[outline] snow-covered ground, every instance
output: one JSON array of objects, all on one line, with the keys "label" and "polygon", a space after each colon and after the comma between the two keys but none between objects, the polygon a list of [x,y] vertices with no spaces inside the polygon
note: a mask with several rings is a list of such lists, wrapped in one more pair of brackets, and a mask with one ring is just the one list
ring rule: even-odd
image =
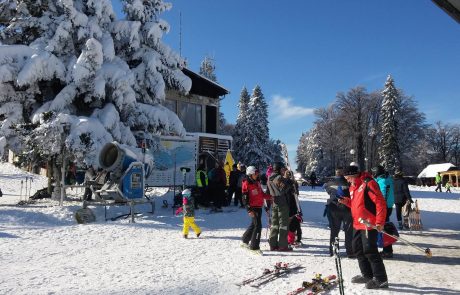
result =
[{"label": "snow-covered ground", "polygon": [[[321,189],[302,188],[301,200],[305,221],[302,226],[304,246],[290,253],[265,252],[263,256],[257,256],[239,247],[240,238],[250,220],[243,209],[214,215],[198,209],[196,217],[197,223],[204,230],[201,238],[183,239],[181,232],[182,218],[174,216],[171,209],[160,208],[161,202],[165,197],[171,203],[171,193],[160,195],[166,191],[157,190],[157,207],[154,216],[147,213],[137,218],[135,224],[130,224],[127,219],[105,222],[103,208],[94,208],[98,218],[95,224],[78,225],[72,216],[81,204],[76,201],[66,201],[62,207],[50,200],[43,200],[32,205],[20,206],[16,205],[20,198],[22,179],[24,196],[26,175],[32,177],[31,194],[46,185],[46,179],[40,176],[27,174],[8,164],[0,164],[0,187],[5,195],[0,200],[0,294],[285,294],[299,287],[303,281],[311,279],[316,272],[325,275],[336,273],[334,259],[328,256],[328,237],[327,220],[322,217],[326,195]],[[342,263],[346,294],[460,294],[460,190],[454,189],[454,194],[434,193],[434,187],[426,188],[410,187],[413,197],[419,200],[425,229],[421,232],[403,232],[402,236],[424,248],[429,247],[433,253],[433,258],[429,259],[415,249],[398,242],[394,247],[395,258],[385,261],[390,283],[389,290],[368,291],[361,285],[354,285],[349,282],[351,277],[359,273],[357,261],[343,258]],[[304,268],[298,272],[269,283],[258,289],[247,286],[239,287],[234,284],[257,274],[279,261],[301,264]],[[127,208],[109,208],[109,215],[114,216]],[[266,229],[264,225],[262,249],[267,250]],[[339,294],[338,289],[334,289],[329,294]]]}]

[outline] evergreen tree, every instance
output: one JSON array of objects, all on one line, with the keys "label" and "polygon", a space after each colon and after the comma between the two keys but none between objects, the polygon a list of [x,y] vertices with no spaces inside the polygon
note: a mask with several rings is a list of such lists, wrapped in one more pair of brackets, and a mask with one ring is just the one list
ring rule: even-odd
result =
[{"label": "evergreen tree", "polygon": [[241,92],[238,105],[239,111],[234,130],[233,135],[233,147],[234,153],[236,160],[246,164],[245,160],[246,160],[248,131],[249,127],[248,122],[248,117],[250,96],[245,86],[242,90]]},{"label": "evergreen tree", "polygon": [[200,67],[199,74],[214,82],[217,82],[217,78],[215,72],[216,68],[215,64],[214,59],[213,59],[209,57],[207,55],[201,63]]},{"label": "evergreen tree", "polygon": [[268,107],[261,89],[258,84],[254,89],[249,102],[248,126],[247,147],[247,152],[245,155],[246,162],[250,165],[263,169],[271,162],[270,152],[270,143],[268,123]]},{"label": "evergreen tree", "polygon": [[105,143],[115,140],[129,146],[136,146],[135,131],[140,130],[155,133],[169,133],[184,134],[185,130],[177,116],[160,104],[165,96],[165,86],[187,93],[191,86],[191,81],[181,72],[182,60],[161,42],[162,34],[169,29],[167,23],[159,19],[159,14],[171,6],[160,0],[140,0],[123,1],[128,20],[116,21],[110,0],[65,0],[61,1],[45,0],[38,1],[18,0],[9,26],[0,30],[0,42],[8,46],[0,46],[0,66],[3,75],[0,81],[0,137],[4,136],[8,142],[8,147],[18,154],[26,152],[30,161],[47,160],[62,166],[63,155],[81,165],[98,165],[97,157],[100,149]]},{"label": "evergreen tree", "polygon": [[390,75],[389,75],[386,81],[384,90],[382,91],[383,97],[381,112],[381,128],[382,136],[379,148],[379,156],[380,156],[382,165],[392,174],[396,168],[401,168],[401,161],[400,150],[398,144],[398,125],[396,119],[397,114],[400,109],[400,97],[398,91],[394,85],[394,81]]}]

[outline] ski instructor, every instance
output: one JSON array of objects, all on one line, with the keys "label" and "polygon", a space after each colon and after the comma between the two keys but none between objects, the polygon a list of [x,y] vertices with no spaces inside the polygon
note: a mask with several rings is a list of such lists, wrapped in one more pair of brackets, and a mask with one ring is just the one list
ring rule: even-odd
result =
[{"label": "ski instructor", "polygon": [[[352,245],[353,251],[357,258],[361,274],[352,278],[351,282],[365,284],[367,289],[388,288],[388,279],[384,264],[377,247],[377,233],[382,230],[385,223],[386,215],[386,203],[377,183],[368,172],[359,172],[358,166],[348,166],[344,172],[344,176],[350,184],[350,198],[346,197],[339,199],[339,202],[351,207],[353,223],[353,236]],[[372,224],[376,225],[377,229],[368,228],[363,224],[359,222],[360,217],[367,220]]]}]

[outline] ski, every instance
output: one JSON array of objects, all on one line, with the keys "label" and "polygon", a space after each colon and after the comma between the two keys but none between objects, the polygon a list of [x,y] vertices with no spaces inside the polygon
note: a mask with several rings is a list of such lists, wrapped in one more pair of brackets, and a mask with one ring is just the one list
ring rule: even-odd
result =
[{"label": "ski", "polygon": [[253,287],[257,287],[264,284],[269,282],[270,281],[265,281],[278,274],[278,276],[284,273],[286,273],[286,270],[293,270],[295,266],[297,268],[295,269],[303,268],[297,265],[291,267],[288,263],[278,262],[274,265],[274,267],[270,269],[267,269],[269,268],[264,269],[262,274],[258,276],[246,279],[240,283],[236,284],[238,286],[242,286],[252,284],[251,286]]},{"label": "ski", "polygon": [[298,265],[290,265],[286,263],[283,263],[278,267],[273,270],[266,278],[260,279],[255,282],[252,284],[250,284],[251,287],[258,288],[261,286],[273,281],[288,274],[292,272],[303,268],[302,266]]},{"label": "ski", "polygon": [[311,282],[307,281],[302,282],[302,287],[301,287],[287,294],[288,295],[294,295],[309,291],[308,295],[312,294],[318,294],[324,291],[330,290],[333,287],[337,284],[336,277],[335,275],[330,275],[324,278],[323,278],[321,274],[316,274],[314,278],[313,278]]}]

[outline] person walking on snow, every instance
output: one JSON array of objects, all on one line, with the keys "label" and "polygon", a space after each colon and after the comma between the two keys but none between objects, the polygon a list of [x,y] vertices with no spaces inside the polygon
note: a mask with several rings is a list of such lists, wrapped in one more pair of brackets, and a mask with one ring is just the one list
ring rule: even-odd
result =
[{"label": "person walking on snow", "polygon": [[450,191],[451,186],[452,186],[450,181],[447,181],[445,185],[446,191],[446,193],[451,193],[451,189]]},{"label": "person walking on snow", "polygon": [[192,193],[190,189],[186,189],[182,192],[183,202],[183,206],[178,208],[176,211],[176,216],[182,212],[184,213],[183,222],[184,222],[183,229],[183,237],[187,239],[188,238],[189,228],[191,227],[195,233],[197,237],[201,237],[200,236],[202,232],[199,226],[195,222],[194,203],[194,199]]},{"label": "person walking on snow", "polygon": [[[386,205],[385,200],[377,184],[368,172],[360,172],[357,166],[348,166],[344,172],[344,176],[350,184],[350,198],[346,197],[339,199],[339,202],[348,206],[351,208],[353,223],[353,239],[352,243],[353,251],[357,258],[361,274],[352,278],[351,282],[364,284],[367,289],[388,288],[388,279],[384,264],[377,247],[377,232],[383,230],[386,216]],[[361,218],[367,220],[372,224],[376,225],[377,229],[369,228],[365,225],[359,222]]]},{"label": "person walking on snow", "polygon": [[439,192],[442,192],[442,178],[439,171],[438,173],[437,171],[437,175],[435,177],[435,183],[437,187],[436,187],[435,191],[436,193],[439,189]]},{"label": "person walking on snow", "polygon": [[270,194],[273,198],[272,213],[272,222],[270,232],[269,243],[271,251],[292,251],[292,247],[289,247],[287,238],[288,234],[289,214],[288,195],[289,189],[283,176],[285,169],[284,163],[276,162],[273,166],[273,172],[269,179],[267,184]]},{"label": "person walking on snow", "polygon": [[413,204],[412,198],[410,194],[407,181],[404,179],[402,171],[400,169],[396,169],[394,177],[394,198],[396,214],[398,222],[398,227],[400,231],[404,228],[402,218],[402,208],[406,203],[408,201]]},{"label": "person walking on snow", "polygon": [[249,166],[246,170],[246,174],[248,177],[243,181],[242,185],[243,201],[246,206],[248,214],[252,219],[249,226],[242,236],[242,245],[254,251],[260,252],[260,243],[262,224],[261,220],[262,212],[262,208],[264,204],[264,200],[270,200],[272,197],[264,192],[258,179],[259,171],[253,166]]}]

